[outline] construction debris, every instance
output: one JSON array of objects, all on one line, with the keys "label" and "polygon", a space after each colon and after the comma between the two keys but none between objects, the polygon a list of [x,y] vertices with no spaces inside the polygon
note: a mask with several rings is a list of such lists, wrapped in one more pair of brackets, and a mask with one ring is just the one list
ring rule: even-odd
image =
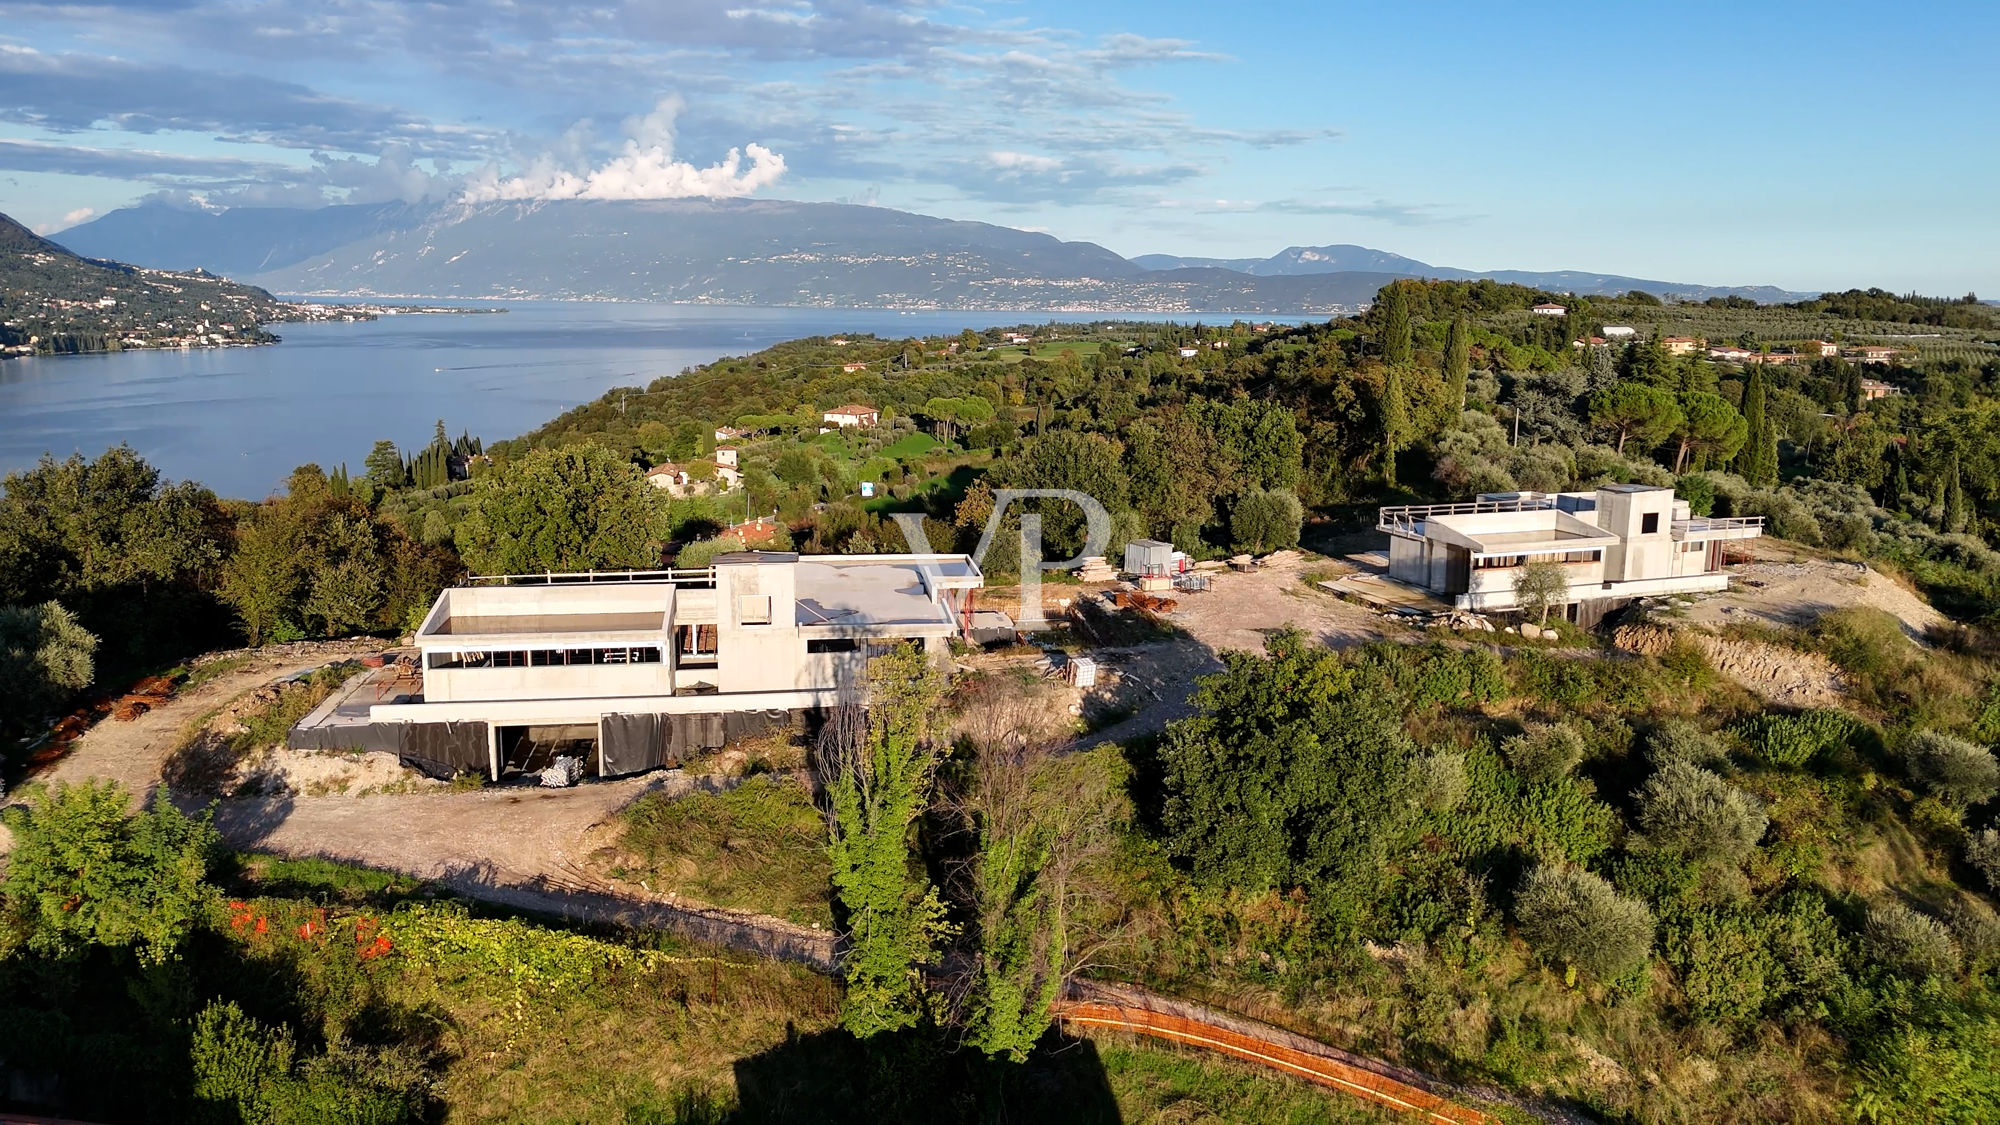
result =
[{"label": "construction debris", "polygon": [[1162,597],[1144,591],[1126,590],[1117,590],[1111,594],[1113,603],[1120,608],[1132,609],[1146,612],[1163,614],[1172,612],[1178,604],[1174,598]]}]

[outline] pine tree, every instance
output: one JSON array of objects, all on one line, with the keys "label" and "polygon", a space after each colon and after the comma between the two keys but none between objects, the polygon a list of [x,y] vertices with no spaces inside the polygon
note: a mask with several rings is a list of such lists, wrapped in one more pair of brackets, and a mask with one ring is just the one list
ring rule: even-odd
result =
[{"label": "pine tree", "polygon": [[1971,523],[1970,507],[1963,487],[1958,455],[1954,454],[1951,463],[1945,491],[1943,521],[1945,531],[1949,533],[1964,533]]},{"label": "pine tree", "polygon": [[1451,322],[1446,334],[1443,373],[1451,398],[1459,412],[1464,411],[1470,359],[1469,327],[1464,316],[1460,315]]},{"label": "pine tree", "polygon": [[1409,362],[1412,355],[1412,330],[1407,292],[1401,283],[1392,283],[1383,290],[1381,325],[1381,344],[1384,360],[1392,366]]},{"label": "pine tree", "polygon": [[1398,366],[1392,364],[1385,373],[1382,394],[1381,408],[1384,448],[1384,480],[1386,485],[1393,488],[1396,484],[1396,455],[1406,444],[1409,425],[1408,410],[1401,370]]}]

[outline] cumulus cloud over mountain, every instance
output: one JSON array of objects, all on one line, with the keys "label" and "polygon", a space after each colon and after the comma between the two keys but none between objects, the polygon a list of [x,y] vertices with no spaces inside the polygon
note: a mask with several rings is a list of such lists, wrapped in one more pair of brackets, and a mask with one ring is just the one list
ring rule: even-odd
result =
[{"label": "cumulus cloud over mountain", "polygon": [[468,202],[569,200],[573,199],[622,200],[743,197],[777,182],[786,172],[785,157],[758,143],[730,149],[722,161],[704,168],[675,158],[675,121],[683,106],[678,96],[662,99],[651,113],[630,123],[631,131],[619,155],[596,168],[578,171],[562,166],[556,157],[545,154],[520,175],[502,179],[491,165],[467,183],[461,198]]}]

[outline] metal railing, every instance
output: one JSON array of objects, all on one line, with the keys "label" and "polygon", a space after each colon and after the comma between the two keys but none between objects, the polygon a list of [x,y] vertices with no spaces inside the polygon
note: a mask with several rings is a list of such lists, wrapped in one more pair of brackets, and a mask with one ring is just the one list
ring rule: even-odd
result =
[{"label": "metal railing", "polygon": [[1676,534],[1700,533],[1714,531],[1753,529],[1761,530],[1765,523],[1765,516],[1751,517],[1714,517],[1675,521],[1672,525],[1672,531]]},{"label": "metal railing", "polygon": [[537,574],[467,575],[460,582],[460,586],[493,585],[557,585],[655,582],[694,586],[713,586],[715,581],[715,567],[699,568],[668,568],[648,570],[591,571],[577,572],[544,572]]},{"label": "metal railing", "polygon": [[1556,497],[1548,494],[1529,497],[1518,497],[1502,500],[1484,500],[1443,504],[1385,507],[1378,510],[1378,530],[1415,535],[1421,535],[1420,526],[1425,519],[1434,516],[1551,510],[1557,507]]}]

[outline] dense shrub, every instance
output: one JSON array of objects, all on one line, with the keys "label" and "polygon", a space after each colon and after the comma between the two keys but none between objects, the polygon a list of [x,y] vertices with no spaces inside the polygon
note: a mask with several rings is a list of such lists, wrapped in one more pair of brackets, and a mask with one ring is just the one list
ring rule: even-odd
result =
[{"label": "dense shrub", "polygon": [[1465,800],[1469,789],[1465,755],[1442,751],[1433,751],[1418,758],[1413,765],[1414,792],[1417,803],[1427,811],[1435,813],[1449,812]]},{"label": "dense shrub", "polygon": [[1515,909],[1521,935],[1541,956],[1579,969],[1599,979],[1615,979],[1637,968],[1650,955],[1655,919],[1644,903],[1619,897],[1608,882],[1595,874],[1575,868],[1544,865],[1531,869],[1518,891]]},{"label": "dense shrub", "polygon": [[1992,966],[2000,956],[2000,915],[1982,901],[1968,896],[1958,896],[1944,910],[1943,921],[1969,967],[1982,969]]},{"label": "dense shrub", "polygon": [[1925,731],[1914,735],[1904,749],[1904,757],[1913,779],[1934,795],[1945,801],[1961,806],[1983,802],[2000,790],[2000,764],[1987,749],[1957,737],[1933,731]]},{"label": "dense shrub", "polygon": [[1966,861],[1981,873],[1991,890],[2000,891],[2000,830],[1988,828],[1970,836],[1965,845],[1964,853]]},{"label": "dense shrub", "polygon": [[1869,909],[1863,932],[1863,943],[1872,958],[1893,971],[1916,977],[1939,976],[1955,972],[1959,963],[1959,951],[1944,925],[1899,903],[1892,903]]},{"label": "dense shrub", "polygon": [[1413,645],[1386,643],[1368,646],[1355,657],[1357,671],[1379,680],[1414,708],[1489,702],[1505,695],[1506,683],[1500,659],[1490,650],[1482,647],[1462,648],[1436,643]]},{"label": "dense shrub", "polygon": [[1725,763],[1728,759],[1728,750],[1720,740],[1687,720],[1671,720],[1658,726],[1647,738],[1646,755],[1656,769],[1677,762],[1703,767]]},{"label": "dense shrub", "polygon": [[1685,1012],[1695,1021],[1743,1029],[1762,1017],[1791,1022],[1822,1017],[1825,1001],[1841,983],[1845,944],[1821,897],[1807,892],[1791,892],[1763,902],[1736,906],[1700,907],[1670,914],[1662,920],[1661,947],[1664,958],[1675,971]]},{"label": "dense shrub", "polygon": [[1511,768],[1525,780],[1534,783],[1552,782],[1567,777],[1582,760],[1586,751],[1585,739],[1573,726],[1562,723],[1531,727],[1523,734],[1503,740],[1501,749]]},{"label": "dense shrub", "polygon": [[1735,728],[1735,732],[1749,750],[1770,764],[1790,768],[1802,767],[1821,753],[1847,742],[1860,726],[1853,718],[1838,710],[1820,709],[1793,714],[1768,713],[1748,719]]},{"label": "dense shrub", "polygon": [[1752,851],[1768,826],[1768,817],[1756,797],[1727,783],[1718,775],[1684,762],[1676,762],[1657,770],[1640,795],[1640,822],[1652,844],[1702,862],[1736,863]]}]

